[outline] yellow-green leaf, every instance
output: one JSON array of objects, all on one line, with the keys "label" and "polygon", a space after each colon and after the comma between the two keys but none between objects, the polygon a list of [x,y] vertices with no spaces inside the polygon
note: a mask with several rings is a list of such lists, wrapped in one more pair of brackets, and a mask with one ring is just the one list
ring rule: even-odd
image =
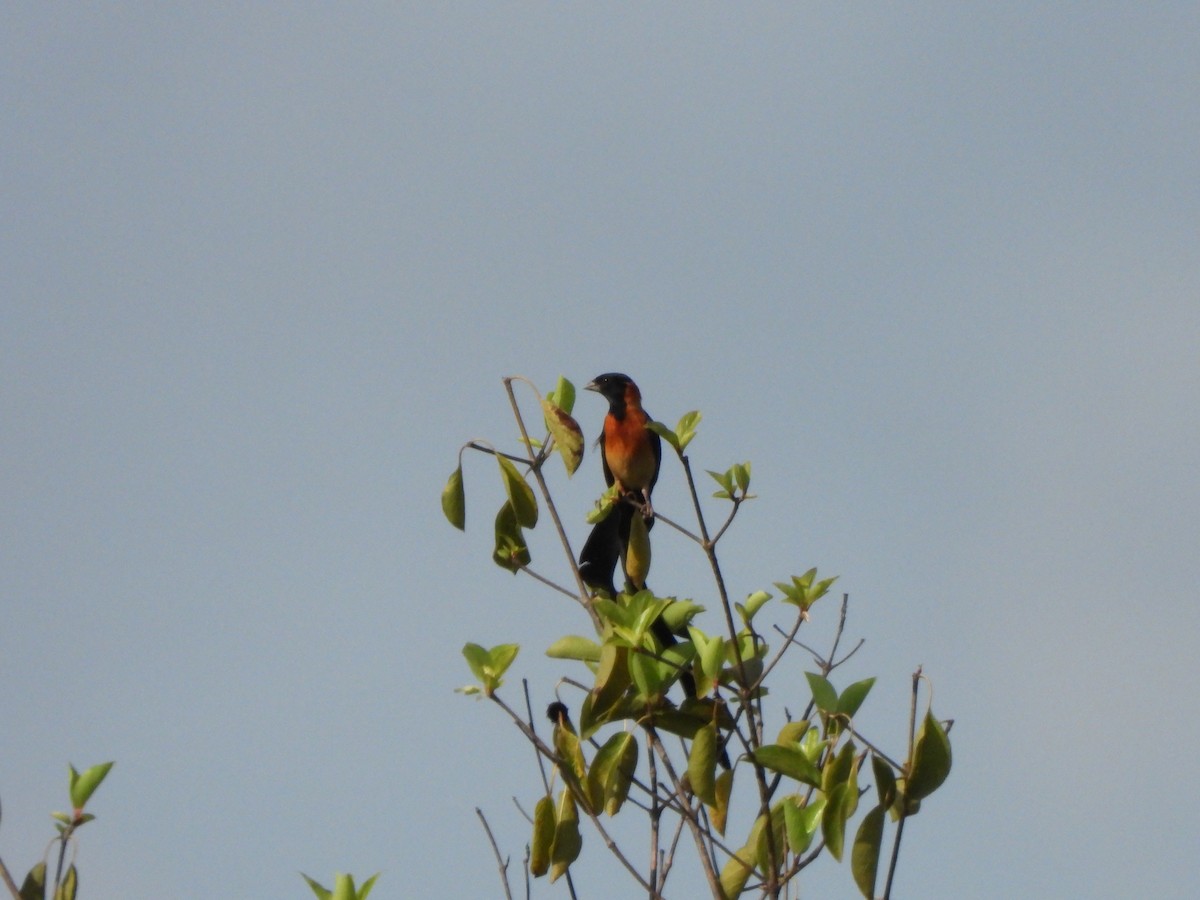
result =
[{"label": "yellow-green leaf", "polygon": [[801,750],[778,745],[765,745],[758,748],[753,755],[754,761],[760,765],[811,786],[819,786],[821,782],[821,773]]},{"label": "yellow-green leaf", "polygon": [[708,806],[715,806],[717,802],[715,792],[715,773],[719,739],[715,722],[711,722],[696,732],[688,759],[688,775],[694,793]]},{"label": "yellow-green leaf", "polygon": [[565,409],[546,398],[542,403],[543,414],[547,428],[554,440],[554,445],[563,460],[568,476],[572,475],[578,468],[583,457],[583,436],[579,425]]},{"label": "yellow-green leaf", "polygon": [[858,829],[851,853],[851,867],[855,881],[866,900],[873,899],[883,833],[883,826],[885,809],[881,806],[875,806],[865,816]]},{"label": "yellow-green leaf", "polygon": [[722,870],[719,881],[722,892],[725,900],[732,900],[740,896],[748,880],[753,873],[754,859],[754,843],[748,843],[726,862]]},{"label": "yellow-green leaf", "polygon": [[948,737],[938,720],[928,711],[916,739],[911,769],[905,791],[907,797],[911,800],[920,800],[931,794],[944,782],[950,771],[952,762],[951,749]]},{"label": "yellow-green leaf", "polygon": [[45,900],[46,862],[36,863],[28,873],[22,884],[19,894],[20,900]]},{"label": "yellow-green leaf", "polygon": [[582,845],[582,841],[578,825],[578,815],[575,800],[570,790],[564,789],[561,793],[556,812],[555,834],[551,852],[551,875],[550,879],[552,883],[564,874],[578,856]]},{"label": "yellow-green leaf", "polygon": [[446,484],[441,496],[442,508],[447,520],[455,527],[461,530],[465,530],[465,495],[461,465],[453,471]]},{"label": "yellow-green leaf", "polygon": [[498,512],[495,523],[495,546],[492,559],[499,566],[515,573],[530,563],[531,557],[511,501],[506,501]]},{"label": "yellow-green leaf", "polygon": [[635,512],[630,521],[630,532],[625,557],[625,568],[627,577],[636,590],[642,590],[645,586],[651,563],[651,548],[648,536],[648,531],[644,518]]},{"label": "yellow-green leaf", "polygon": [[845,825],[848,817],[845,812],[847,791],[850,786],[846,783],[840,783],[828,794],[829,798],[822,819],[822,831],[826,843],[826,847],[836,860],[841,861],[844,844]]},{"label": "yellow-green leaf", "polygon": [[554,839],[555,829],[554,803],[551,797],[548,795],[541,797],[535,807],[533,830],[530,848],[530,872],[536,877],[544,876],[549,869],[550,854]]},{"label": "yellow-green leaf", "polygon": [[510,460],[497,454],[496,458],[501,471],[506,491],[518,524],[525,528],[532,528],[537,525],[538,509],[536,499],[532,489]]},{"label": "yellow-green leaf", "polygon": [[546,655],[552,658],[577,660],[594,663],[599,661],[601,656],[601,647],[592,640],[585,637],[574,635],[569,635],[556,640],[546,651]]},{"label": "yellow-green leaf", "polygon": [[788,845],[792,852],[798,855],[806,852],[820,826],[822,815],[826,805],[826,796],[816,795],[807,804],[802,796],[794,795],[783,800]]},{"label": "yellow-green leaf", "polygon": [[71,864],[55,892],[54,900],[76,900],[78,885],[78,873],[75,865]]},{"label": "yellow-green leaf", "polygon": [[713,827],[720,835],[724,836],[728,813],[733,777],[733,769],[726,769],[716,777],[714,785],[715,804],[710,807],[709,816]]}]

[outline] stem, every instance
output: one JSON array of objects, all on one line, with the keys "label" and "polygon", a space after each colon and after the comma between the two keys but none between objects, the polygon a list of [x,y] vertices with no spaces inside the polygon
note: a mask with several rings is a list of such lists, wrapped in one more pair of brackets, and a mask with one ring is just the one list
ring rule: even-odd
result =
[{"label": "stem", "polygon": [[19,889],[13,880],[8,869],[0,859],[0,875],[15,900],[20,900],[20,893]]},{"label": "stem", "polygon": [[[893,883],[904,828],[907,816],[904,803],[902,803],[900,816],[898,822],[883,896],[883,900],[889,900]],[[922,670],[920,665],[913,674],[912,681],[912,692],[909,731],[909,743],[908,758],[911,764],[914,750],[916,721],[919,685],[922,675]]]},{"label": "stem", "polygon": [[706,836],[710,843],[716,840],[701,827],[679,778],[675,772],[668,755],[652,725],[643,726],[654,749],[666,769],[680,804],[680,811],[691,832],[713,896],[719,900],[724,896],[715,867],[705,843]]},{"label": "stem", "polygon": [[657,769],[652,748],[647,739],[647,752],[651,791],[650,828],[650,863],[649,880],[651,887],[651,898],[660,889],[661,885],[659,878],[659,830],[662,808],[657,791]]},{"label": "stem", "polygon": [[485,817],[480,808],[476,806],[475,811],[483,826],[493,850],[498,865],[499,873],[507,900],[512,900],[512,895],[507,876],[507,872],[508,860],[503,859],[493,834]]}]

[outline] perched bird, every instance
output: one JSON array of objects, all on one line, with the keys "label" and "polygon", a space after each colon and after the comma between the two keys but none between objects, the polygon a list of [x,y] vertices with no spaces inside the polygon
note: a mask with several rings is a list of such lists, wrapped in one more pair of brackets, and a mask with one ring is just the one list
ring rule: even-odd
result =
[{"label": "perched bird", "polygon": [[[595,590],[604,590],[614,597],[617,592],[613,577],[617,563],[626,558],[633,517],[638,513],[635,504],[642,506],[646,530],[654,524],[650,497],[660,471],[662,450],[660,437],[646,427],[651,420],[642,407],[640,390],[628,376],[620,373],[608,373],[595,377],[584,389],[600,393],[610,404],[598,441],[605,480],[608,486],[616,485],[621,498],[607,517],[595,525],[581,552],[579,567],[585,582]],[[624,571],[635,590],[644,588],[644,573]]]}]

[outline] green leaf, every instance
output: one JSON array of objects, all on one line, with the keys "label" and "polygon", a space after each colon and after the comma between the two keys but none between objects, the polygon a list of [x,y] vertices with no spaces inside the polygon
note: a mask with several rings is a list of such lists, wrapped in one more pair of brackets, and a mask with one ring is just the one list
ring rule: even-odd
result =
[{"label": "green leaf", "polygon": [[836,712],[849,718],[853,718],[868,694],[876,679],[872,677],[849,685],[842,693],[838,700]]},{"label": "green leaf", "polygon": [[441,498],[443,512],[449,522],[455,527],[461,530],[465,530],[465,495],[462,469],[460,464],[451,474],[443,490]]},{"label": "green leaf", "polygon": [[587,773],[579,737],[568,724],[555,724],[553,731],[553,741],[558,759],[559,769],[567,783],[581,790],[586,781]]},{"label": "green leaf", "polygon": [[847,742],[837,754],[830,754],[827,758],[822,771],[821,789],[828,795],[836,785],[849,781],[856,774],[855,748],[853,742]]},{"label": "green leaf", "polygon": [[679,634],[684,628],[688,627],[695,616],[705,611],[705,607],[688,600],[672,600],[662,613],[662,619],[673,633]]},{"label": "green leaf", "polygon": [[499,681],[515,659],[519,652],[519,644],[502,644],[492,647],[489,651],[491,666],[491,671],[499,686]]},{"label": "green leaf", "polygon": [[851,852],[851,868],[856,883],[866,900],[873,900],[882,840],[885,808],[881,806],[876,806],[868,812],[859,826]]},{"label": "green leaf", "polygon": [[513,507],[511,501],[506,501],[497,514],[495,525],[495,547],[492,560],[499,566],[515,573],[530,563],[531,557]]},{"label": "green leaf", "polygon": [[358,891],[358,900],[367,900],[369,894],[378,878],[380,873],[376,873],[367,880]]},{"label": "green leaf", "polygon": [[529,866],[531,874],[535,877],[542,877],[549,869],[550,855],[555,833],[555,810],[552,798],[548,795],[540,798],[535,807],[533,830],[530,848],[530,859]]},{"label": "green leaf", "polygon": [[896,778],[891,766],[877,755],[872,754],[872,767],[880,805],[886,808],[890,808],[896,800]]},{"label": "green leaf", "polygon": [[807,720],[797,720],[788,722],[781,728],[776,743],[785,747],[789,747],[800,742],[811,726]]},{"label": "green leaf", "polygon": [[579,425],[567,410],[548,399],[542,401],[543,414],[547,428],[554,440],[554,445],[563,460],[568,476],[572,476],[578,468],[583,457],[583,436]]},{"label": "green leaf", "polygon": [[806,803],[801,795],[794,795],[784,800],[785,823],[789,850],[798,855],[806,852],[820,827],[822,814],[826,805],[826,798],[821,795],[814,796],[810,802]]},{"label": "green leaf", "polygon": [[472,672],[479,681],[483,682],[487,680],[487,671],[491,661],[490,655],[486,649],[476,643],[466,643],[462,649],[462,654],[467,661]]},{"label": "green leaf", "polygon": [[339,873],[335,877],[335,886],[333,890],[333,900],[356,900],[356,891],[352,875]]},{"label": "green leaf", "polygon": [[717,681],[726,657],[724,640],[718,636],[710,638],[695,627],[688,626],[688,632],[700,662],[700,671],[696,676],[696,692],[698,697],[704,697],[711,693]]},{"label": "green leaf", "polygon": [[46,870],[46,863],[42,861],[34,865],[25,878],[19,893],[20,900],[44,900],[45,894]]},{"label": "green leaf", "polygon": [[790,583],[776,582],[775,586],[784,594],[783,601],[796,606],[803,610],[808,610],[818,599],[826,594],[830,586],[837,580],[836,576],[814,584],[817,568],[810,568],[803,576],[793,576]]},{"label": "green leaf", "polygon": [[636,687],[640,696],[648,700],[661,694],[674,673],[668,667],[653,656],[646,652],[635,651],[629,655],[629,669],[633,683]]},{"label": "green leaf", "polygon": [[589,714],[585,717],[581,710],[580,727],[583,735],[588,738],[599,725],[608,720],[609,716],[621,701],[631,683],[631,677],[628,659],[629,649],[606,642],[600,649],[595,684],[589,695]]},{"label": "green leaf", "polygon": [[535,495],[532,489],[510,460],[497,454],[496,458],[499,465],[507,494],[518,524],[525,528],[535,528],[538,518],[538,509]]},{"label": "green leaf", "polygon": [[71,864],[64,875],[55,892],[54,900],[76,900],[78,885],[78,873],[75,865]]},{"label": "green leaf", "polygon": [[715,492],[712,496],[719,499],[732,499],[734,492],[733,476],[732,471],[728,471],[721,473],[711,470],[706,470],[709,475],[722,487],[722,490]]},{"label": "green leaf", "polygon": [[739,491],[745,494],[750,484],[750,477],[751,465],[748,460],[747,462],[732,466],[731,471],[735,483]]},{"label": "green leaf", "polygon": [[582,841],[578,824],[578,816],[575,799],[568,788],[561,792],[556,812],[555,834],[551,852],[551,884],[563,875],[578,856],[582,846]]},{"label": "green leaf", "polygon": [[760,746],[753,754],[754,761],[760,765],[811,786],[819,787],[821,783],[821,773],[801,750],[774,744]]},{"label": "green leaf", "polygon": [[650,421],[646,423],[646,428],[656,434],[671,445],[675,449],[677,453],[682,453],[682,448],[678,436],[669,428],[663,423],[656,421]]},{"label": "green leaf", "polygon": [[828,795],[828,800],[822,820],[822,831],[827,848],[837,861],[841,862],[844,844],[845,826],[849,815],[847,811],[848,804],[847,797],[851,787],[848,783],[843,782],[835,787]]},{"label": "green leaf", "polygon": [[[822,827],[827,846],[837,860],[841,860],[844,843],[845,825],[856,810],[858,803],[857,762],[853,755],[852,744],[847,744],[836,761],[826,766],[825,776],[829,776],[832,770],[838,773],[825,781],[823,790],[829,799],[823,818]],[[849,771],[843,780],[840,774],[847,760],[849,764]]]},{"label": "green leaf", "polygon": [[723,895],[726,900],[732,900],[740,895],[753,872],[755,853],[755,843],[748,842],[746,846],[737,851],[726,863],[722,869],[719,881]]},{"label": "green leaf", "polygon": [[74,810],[81,810],[114,765],[113,761],[91,767],[81,774],[75,771],[74,766],[70,767],[70,795]]},{"label": "green leaf", "polygon": [[719,738],[715,722],[711,722],[696,732],[688,758],[688,774],[694,794],[702,800],[706,805],[711,807],[716,805],[715,785],[716,767],[718,752]]},{"label": "green leaf", "polygon": [[724,836],[727,819],[733,779],[733,769],[726,769],[717,776],[714,784],[715,804],[709,808],[709,815],[712,826],[720,835]]},{"label": "green leaf", "polygon": [[805,672],[808,681],[814,702],[821,711],[828,713],[836,713],[838,706],[838,696],[836,691],[827,679],[817,673]]},{"label": "green leaf", "polygon": [[652,558],[647,526],[644,518],[638,514],[631,516],[629,533],[624,556],[624,566],[627,577],[638,591],[644,588],[647,580]]},{"label": "green leaf", "polygon": [[749,626],[753,618],[766,602],[770,600],[772,595],[767,592],[759,590],[748,595],[744,604],[736,604],[744,623]]},{"label": "green leaf", "polygon": [[555,389],[547,396],[549,400],[568,414],[572,414],[576,393],[573,382],[560,375]]},{"label": "green leaf", "polygon": [[951,749],[948,737],[938,720],[928,711],[917,736],[911,768],[905,790],[906,797],[911,800],[920,800],[932,794],[946,779],[950,771],[952,762]]},{"label": "green leaf", "polygon": [[588,794],[596,810],[602,810],[611,817],[616,815],[627,799],[637,765],[638,755],[637,739],[632,732],[621,731],[611,736],[597,753],[588,772],[587,783]]},{"label": "green leaf", "polygon": [[561,638],[553,643],[546,651],[546,655],[551,658],[576,660],[595,663],[601,659],[601,647],[593,641],[585,637],[574,635],[569,635]]},{"label": "green leaf", "polygon": [[698,409],[685,413],[680,419],[675,430],[677,438],[677,451],[682,453],[695,436],[697,426],[702,417]]},{"label": "green leaf", "polygon": [[769,822],[771,829],[767,828],[768,818],[760,815],[751,833],[756,835],[756,861],[759,871],[765,872],[771,869],[771,845],[769,841],[773,844],[776,861],[776,871],[781,870],[785,855],[786,837],[786,824],[783,803],[776,803],[770,810]]},{"label": "green leaf", "polygon": [[475,676],[480,682],[485,694],[490,697],[503,683],[503,676],[516,657],[519,651],[519,644],[503,644],[487,649],[473,643],[467,643],[461,651]]}]

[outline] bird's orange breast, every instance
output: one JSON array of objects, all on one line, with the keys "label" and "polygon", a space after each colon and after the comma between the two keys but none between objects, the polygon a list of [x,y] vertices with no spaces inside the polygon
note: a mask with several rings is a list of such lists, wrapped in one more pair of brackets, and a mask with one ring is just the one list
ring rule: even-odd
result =
[{"label": "bird's orange breast", "polygon": [[609,468],[621,491],[641,491],[650,485],[656,473],[657,461],[651,442],[651,433],[646,428],[648,418],[642,409],[627,408],[621,420],[611,415],[606,417],[604,431],[604,454]]}]

